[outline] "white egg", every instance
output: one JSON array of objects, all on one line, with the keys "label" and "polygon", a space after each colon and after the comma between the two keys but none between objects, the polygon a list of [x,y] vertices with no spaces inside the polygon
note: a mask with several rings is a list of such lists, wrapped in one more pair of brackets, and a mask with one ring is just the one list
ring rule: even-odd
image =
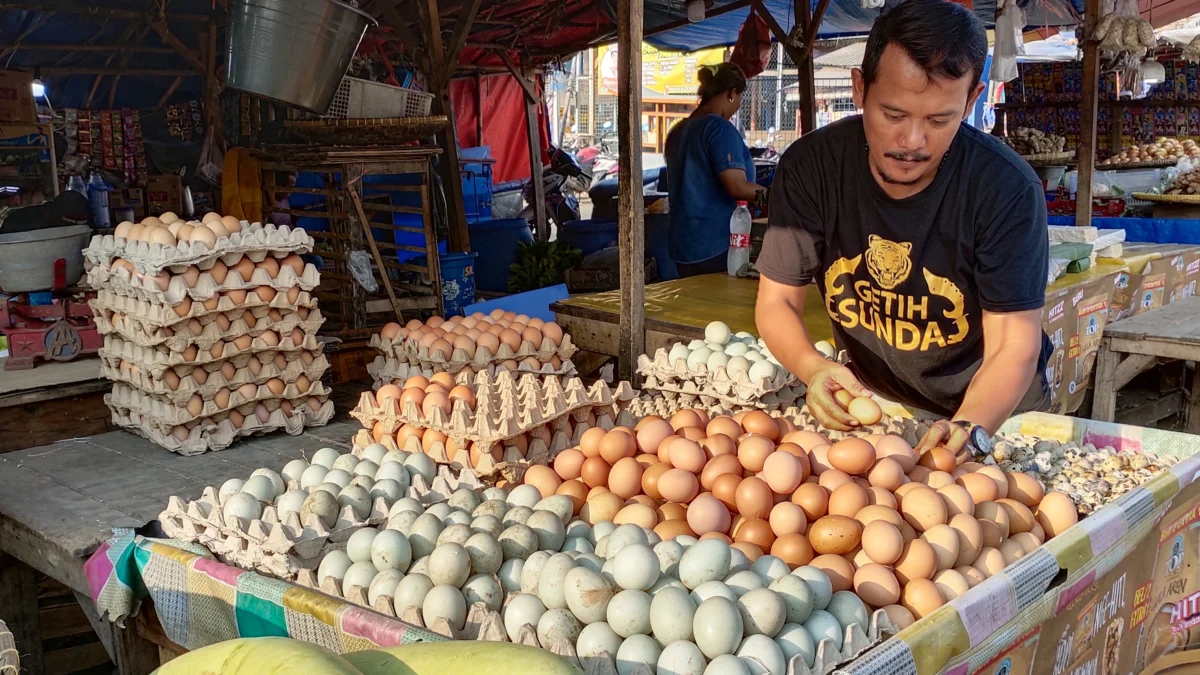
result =
[{"label": "white egg", "polygon": [[722,654],[709,662],[704,672],[704,675],[751,675],[747,662],[732,654]]},{"label": "white egg", "polygon": [[738,572],[732,573],[725,578],[724,583],[733,591],[736,596],[740,597],[753,590],[765,588],[766,584],[763,578],[758,574],[751,570],[743,570]]},{"label": "white egg", "polygon": [[[577,654],[581,660],[592,659],[597,659],[605,656],[615,664],[615,658],[623,641],[606,622],[600,621],[585,626],[581,631],[578,638],[576,648]],[[584,661],[586,667],[587,661]]]},{"label": "white egg", "polygon": [[403,511],[388,518],[386,529],[394,530],[402,533],[406,536],[410,533],[411,527],[419,516],[418,513],[410,511]]},{"label": "white egg", "polygon": [[499,611],[502,605],[504,597],[504,592],[495,576],[488,574],[478,574],[469,578],[462,586],[462,594],[468,606],[481,601],[490,611]]},{"label": "white egg", "polygon": [[756,363],[766,361],[766,357],[754,348],[750,348],[744,356],[752,365]]},{"label": "white egg", "polygon": [[505,630],[511,642],[517,642],[519,631],[522,626],[529,626],[535,631],[540,619],[546,613],[546,608],[538,597],[530,593],[517,593],[511,597],[504,609],[503,617]]},{"label": "white egg", "polygon": [[538,488],[532,485],[519,485],[510,492],[506,501],[511,507],[524,506],[532,509],[542,498]]},{"label": "white egg", "polygon": [[735,337],[739,340],[747,344],[756,344],[758,340],[755,336],[745,331],[740,331],[735,333],[733,337]]},{"label": "white egg", "polygon": [[[538,593],[538,584],[542,569],[554,553],[547,551],[535,551],[526,558],[520,579],[521,592],[536,594]],[[506,558],[511,558],[511,556],[506,556]]]},{"label": "white egg", "polygon": [[342,470],[353,475],[355,469],[360,462],[359,458],[350,453],[346,453],[339,456],[332,465],[331,470]]},{"label": "white egg", "polygon": [[661,645],[650,636],[638,634],[624,640],[617,652],[616,665],[618,675],[630,675],[638,665],[648,668],[650,672],[655,672],[662,649]]},{"label": "white egg", "polygon": [[814,607],[814,595],[809,586],[804,580],[792,574],[787,574],[770,583],[769,588],[777,593],[783,601],[787,611],[786,623],[801,624],[807,619]]},{"label": "white egg", "polygon": [[368,460],[363,460],[357,463],[352,471],[352,475],[362,477],[368,477],[373,480],[375,475],[380,467],[376,463]]},{"label": "white egg", "polygon": [[742,642],[735,654],[749,665],[752,673],[759,674],[786,673],[786,661],[780,647],[770,638],[764,635],[757,634],[747,636]]},{"label": "white egg", "polygon": [[328,469],[332,469],[334,463],[341,455],[338,451],[332,448],[321,448],[314,454],[309,463],[315,466],[322,466]]},{"label": "white egg", "polygon": [[813,594],[813,610],[824,610],[828,605],[832,597],[832,584],[827,575],[821,569],[808,565],[796,567],[792,574],[804,580]]},{"label": "white egg", "polygon": [[420,558],[431,554],[435,547],[438,536],[444,528],[439,518],[429,513],[425,513],[416,519],[409,530],[408,538],[414,558]]},{"label": "white egg", "polygon": [[752,363],[743,356],[739,355],[737,356],[732,356],[727,363],[726,369],[731,377],[734,373],[744,373],[748,374],[749,369]]},{"label": "white egg", "polygon": [[372,545],[374,540],[380,533],[375,528],[365,527],[354,532],[347,541],[346,546],[346,551],[348,555],[353,562],[372,561]]},{"label": "white egg", "polygon": [[537,625],[537,634],[539,642],[545,647],[550,648],[561,640],[574,645],[583,626],[568,610],[561,608],[550,608],[540,618]]},{"label": "white egg", "polygon": [[614,579],[624,589],[647,590],[652,587],[659,577],[660,571],[658,557],[648,545],[634,544],[623,547],[612,559],[614,561],[613,570]]},{"label": "white egg", "polygon": [[702,347],[691,351],[687,359],[687,365],[690,370],[699,370],[700,366],[706,364],[708,359],[713,352],[703,345]]},{"label": "white egg", "polygon": [[869,617],[869,611],[861,599],[851,591],[840,591],[834,593],[826,609],[836,619],[843,629],[854,623],[860,624],[864,631],[868,628]]},{"label": "white egg", "polygon": [[598,572],[587,567],[577,566],[569,570],[564,580],[564,598],[568,608],[577,619],[586,625],[606,620],[609,605],[614,593],[612,587]]},{"label": "white egg", "polygon": [[834,649],[841,651],[844,634],[840,625],[834,616],[823,610],[814,610],[803,624],[804,627],[818,646],[822,640],[828,639],[832,641]]},{"label": "white egg", "polygon": [[492,516],[502,520],[509,509],[509,505],[504,500],[490,499],[484,501],[472,511],[472,517]]},{"label": "white egg", "polygon": [[300,515],[300,520],[307,527],[312,525],[311,519],[315,518],[326,527],[332,527],[337,520],[339,513],[339,508],[335,496],[330,492],[318,489],[309,493],[301,506]]},{"label": "white egg", "polygon": [[473,530],[467,524],[459,523],[454,523],[448,524],[443,519],[443,524],[445,528],[439,536],[436,543],[437,546],[447,543],[454,543],[462,545],[474,534]]},{"label": "white egg", "polygon": [[317,573],[318,583],[323,582],[325,578],[330,577],[335,579],[340,583],[345,576],[347,571],[354,564],[344,551],[336,550],[327,553],[322,560],[318,567]]},{"label": "white egg", "polygon": [[379,570],[396,570],[402,572],[407,571],[412,561],[412,550],[408,538],[400,532],[389,528],[378,533],[371,542],[370,556],[373,563]]},{"label": "white egg", "polygon": [[674,675],[703,675],[707,662],[701,651],[694,643],[684,640],[680,640],[665,646],[657,662],[658,673]]},{"label": "white egg", "polygon": [[748,346],[744,343],[739,341],[729,343],[725,348],[724,353],[730,357],[739,356],[744,356],[749,350]]},{"label": "white egg", "polygon": [[369,561],[355,562],[346,572],[342,584],[343,594],[346,594],[351,587],[357,586],[367,590],[370,586],[377,573],[375,566]]},{"label": "white egg", "polygon": [[356,486],[361,487],[369,492],[374,488],[375,483],[374,479],[369,476],[363,475],[355,475],[350,484],[352,486]]},{"label": "white egg", "polygon": [[434,479],[436,475],[436,465],[432,458],[422,453],[415,453],[408,456],[404,461],[404,465],[414,477],[420,475],[427,483],[431,483]]},{"label": "white egg", "polygon": [[367,460],[373,462],[378,465],[381,464],[388,451],[385,445],[378,443],[372,443],[363,449],[361,456],[363,460]]},{"label": "white egg", "polygon": [[305,500],[309,494],[304,490],[297,489],[288,491],[279,497],[276,503],[276,512],[282,522],[288,514],[292,513],[299,514]]},{"label": "white egg", "polygon": [[598,544],[600,539],[615,532],[617,526],[610,521],[601,521],[593,525],[592,530],[593,534],[592,539],[593,543]]},{"label": "white egg", "polygon": [[501,522],[497,517],[489,515],[474,517],[469,524],[473,531],[480,533],[487,533],[497,538],[504,528]]},{"label": "white egg", "polygon": [[228,480],[223,483],[218,492],[219,501],[223,504],[230,496],[241,491],[246,481],[242,479],[234,478]]},{"label": "white egg", "polygon": [[327,467],[317,464],[312,464],[303,471],[299,479],[301,488],[306,489],[314,488],[324,482],[325,478],[329,471]]},{"label": "white egg", "polygon": [[729,341],[731,334],[729,326],[723,322],[717,321],[712,321],[705,328],[705,339],[707,342],[716,343],[723,345]]},{"label": "white egg", "polygon": [[786,621],[787,611],[782,599],[773,591],[764,588],[752,590],[741,596],[737,602],[738,609],[742,616],[745,633],[749,635],[760,633],[772,637],[780,630]]},{"label": "white egg", "polygon": [[507,496],[507,490],[503,488],[493,487],[483,489],[481,496],[484,501],[495,500],[504,501]]},{"label": "white egg", "polygon": [[696,610],[693,621],[694,640],[696,644],[707,657],[713,658],[719,655],[734,653],[740,644],[743,634],[744,627],[741,615],[733,601],[725,597],[713,596],[700,603]]},{"label": "white egg", "polygon": [[693,636],[693,622],[696,606],[685,588],[681,584],[677,587],[666,587],[653,596],[650,608],[650,623],[653,636],[664,645],[679,640],[691,640]]},{"label": "white egg", "polygon": [[678,588],[686,593],[689,591],[679,580],[665,574],[660,576],[658,580],[651,588],[648,592],[652,597],[657,595],[661,591],[667,588]]},{"label": "white egg", "polygon": [[389,450],[379,462],[380,466],[387,463],[397,463],[402,464],[410,454],[401,450]]},{"label": "white egg", "polygon": [[402,497],[404,493],[404,489],[397,481],[388,479],[377,480],[369,490],[372,499],[381,497],[390,505]]},{"label": "white egg", "polygon": [[812,637],[804,627],[797,623],[786,623],[774,639],[780,648],[785,659],[789,661],[798,654],[810,668],[815,660],[816,646]]},{"label": "white egg", "polygon": [[372,581],[368,591],[368,602],[373,606],[378,598],[385,596],[390,598],[394,596],[397,587],[404,577],[403,573],[397,570],[388,569],[379,571]]},{"label": "white egg", "polygon": [[471,535],[463,545],[470,558],[472,571],[477,574],[498,574],[503,562],[503,555],[498,541],[490,533],[480,532]]},{"label": "white egg", "polygon": [[425,510],[419,501],[414,498],[406,497],[395,502],[389,510],[388,516],[393,517],[403,512],[412,512],[418,515],[424,514]]},{"label": "white egg", "polygon": [[341,488],[347,487],[353,479],[353,476],[347,471],[340,469],[332,469],[325,475],[324,482],[337,485]]},{"label": "white egg", "polygon": [[607,558],[613,558],[625,547],[629,545],[649,545],[646,531],[636,524],[625,524],[614,528],[603,554],[598,541],[597,546],[597,554]]},{"label": "white egg", "polygon": [[282,471],[282,478],[288,481],[299,481],[303,473],[309,466],[308,462],[302,459],[297,459],[289,462],[285,465]]},{"label": "white egg", "polygon": [[697,543],[686,551],[680,561],[679,566],[680,580],[690,589],[694,589],[706,581],[721,580],[727,574],[730,563],[730,546],[721,540],[709,539]]},{"label": "white egg", "polygon": [[594,552],[594,547],[588,539],[583,537],[570,537],[565,539],[559,550],[563,552],[569,552],[590,553]]},{"label": "white egg", "polygon": [[712,351],[717,352],[723,352],[725,345],[722,343],[704,342],[703,345]]},{"label": "white egg", "polygon": [[540,550],[546,550],[557,551],[561,548],[565,537],[565,527],[559,515],[550,511],[534,511],[525,524],[537,534]]},{"label": "white egg", "polygon": [[404,609],[408,607],[414,607],[421,608],[428,593],[434,587],[427,575],[410,572],[400,581],[395,591],[394,600],[394,605],[398,614],[402,614]]},{"label": "white egg", "polygon": [[657,543],[653,548],[654,553],[658,559],[660,573],[667,575],[673,575],[677,574],[679,562],[685,551],[684,546],[673,540]]},{"label": "white egg", "polygon": [[561,609],[567,607],[565,596],[565,577],[570,570],[577,566],[576,562],[568,554],[556,553],[544,564],[538,577],[537,594],[548,609]]},{"label": "white egg", "polygon": [[688,343],[687,348],[690,351],[700,348],[705,346],[705,341],[703,340],[694,339]]},{"label": "white egg", "polygon": [[269,478],[265,476],[260,475],[251,477],[242,488],[242,492],[248,494],[252,495],[260,501],[268,504],[273,503],[275,499],[278,495],[273,484]]},{"label": "white egg", "polygon": [[604,562],[599,556],[594,553],[581,553],[575,556],[575,558],[578,565],[592,570],[598,573],[603,569]]},{"label": "white egg", "polygon": [[520,559],[505,560],[497,574],[505,593],[515,593],[521,591],[520,580],[525,561]]},{"label": "white egg", "polygon": [[732,602],[736,602],[738,595],[722,581],[714,580],[705,582],[690,592],[690,596],[697,605],[712,597],[724,597]]},{"label": "white egg", "polygon": [[761,576],[768,584],[790,573],[790,567],[781,559],[772,555],[763,555],[756,559],[751,565],[751,569]]},{"label": "white egg", "polygon": [[365,519],[370,515],[372,503],[371,498],[367,490],[359,486],[348,486],[341,491],[337,496],[337,500],[340,507],[350,506],[355,516],[359,519]]},{"label": "white egg", "polygon": [[730,357],[722,351],[716,351],[711,354],[706,361],[706,366],[709,371],[714,371],[718,368],[723,368],[727,366]]},{"label": "white egg", "polygon": [[463,596],[457,587],[450,585],[436,585],[426,594],[422,607],[422,617],[428,627],[433,627],[438,619],[445,619],[454,630],[462,630],[466,616],[466,604]]},{"label": "white egg", "polygon": [[505,558],[527,558],[534,552],[538,550],[538,536],[531,528],[522,524],[515,524],[505,529],[498,538],[503,553]]},{"label": "white egg", "polygon": [[272,470],[267,468],[259,468],[252,472],[251,477],[263,476],[270,481],[274,490],[276,496],[283,494],[287,488],[285,480],[279,474]]},{"label": "white egg", "polygon": [[232,526],[236,518],[243,520],[246,524],[261,517],[263,506],[262,502],[255,496],[246,492],[238,492],[229,496],[222,505],[222,514],[227,525]]},{"label": "white egg", "polygon": [[565,528],[566,524],[570,523],[574,508],[571,498],[564,495],[552,495],[552,496],[542,499],[533,506],[534,511],[550,511],[558,515]]},{"label": "white egg", "polygon": [[816,350],[828,359],[836,357],[836,349],[832,343],[822,340],[815,343],[814,346]]},{"label": "white egg", "polygon": [[668,355],[668,362],[673,368],[680,360],[686,364],[690,351],[687,346],[680,343],[675,343]]},{"label": "white egg", "polygon": [[750,559],[739,549],[731,547],[730,552],[731,557],[729,574],[750,569]]},{"label": "white egg", "polygon": [[651,630],[650,612],[652,601],[651,595],[639,590],[623,590],[612,597],[607,606],[606,619],[611,628],[624,639],[636,634],[649,634]]},{"label": "white egg", "polygon": [[455,543],[445,543],[436,547],[430,555],[430,579],[437,586],[448,585],[458,588],[462,586],[470,576],[471,566],[470,556],[462,545]]},{"label": "white egg", "polygon": [[778,369],[775,364],[767,360],[760,360],[753,363],[748,372],[749,377],[752,382],[764,381],[770,381],[778,374]]}]

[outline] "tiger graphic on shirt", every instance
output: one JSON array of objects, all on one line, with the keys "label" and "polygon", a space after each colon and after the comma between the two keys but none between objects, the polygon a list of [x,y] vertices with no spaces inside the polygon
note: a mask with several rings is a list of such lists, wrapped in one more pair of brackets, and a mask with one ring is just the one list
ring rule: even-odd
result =
[{"label": "tiger graphic on shirt", "polygon": [[[893,291],[910,277],[913,269],[910,242],[892,242],[872,233],[865,252],[851,258],[840,257],[825,271],[824,284],[826,308],[832,320],[847,330],[859,329],[874,333],[881,341],[902,351],[924,351],[960,343],[970,331],[963,292],[950,280],[922,267],[921,274],[927,289],[925,295],[909,295]],[[869,279],[855,277],[865,258]],[[847,275],[851,276],[849,285],[842,278]]]}]

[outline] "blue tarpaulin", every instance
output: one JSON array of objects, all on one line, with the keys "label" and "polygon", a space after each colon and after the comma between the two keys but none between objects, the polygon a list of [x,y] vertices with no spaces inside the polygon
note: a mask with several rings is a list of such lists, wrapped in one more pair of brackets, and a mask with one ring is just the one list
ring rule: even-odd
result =
[{"label": "blue tarpaulin", "polygon": [[[1127,242],[1200,245],[1200,220],[1115,217],[1092,217],[1092,226],[1101,229],[1125,229]],[[1048,216],[1048,225],[1075,226],[1075,216]]]}]

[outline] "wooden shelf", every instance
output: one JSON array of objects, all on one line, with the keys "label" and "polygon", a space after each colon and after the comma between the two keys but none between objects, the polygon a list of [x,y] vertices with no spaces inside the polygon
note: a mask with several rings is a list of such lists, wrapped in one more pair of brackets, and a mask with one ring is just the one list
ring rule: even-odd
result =
[{"label": "wooden shelf", "polygon": [[[1155,107],[1200,106],[1200,100],[1171,100],[1149,99],[1124,99],[1120,100],[1099,100],[1098,105],[1122,108],[1139,107]],[[1044,102],[1033,103],[1027,102],[1007,102],[995,104],[996,110],[1006,110],[1029,109],[1052,107],[1078,107],[1082,105],[1082,101],[1076,100],[1070,101]]]}]

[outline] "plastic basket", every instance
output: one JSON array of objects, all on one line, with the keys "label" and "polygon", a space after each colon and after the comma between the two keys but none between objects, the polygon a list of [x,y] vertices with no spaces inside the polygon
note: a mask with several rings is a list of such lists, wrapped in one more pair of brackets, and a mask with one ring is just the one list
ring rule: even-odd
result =
[{"label": "plastic basket", "polygon": [[337,119],[398,118],[421,117],[429,115],[433,95],[425,92],[349,77],[344,77],[324,117]]}]

